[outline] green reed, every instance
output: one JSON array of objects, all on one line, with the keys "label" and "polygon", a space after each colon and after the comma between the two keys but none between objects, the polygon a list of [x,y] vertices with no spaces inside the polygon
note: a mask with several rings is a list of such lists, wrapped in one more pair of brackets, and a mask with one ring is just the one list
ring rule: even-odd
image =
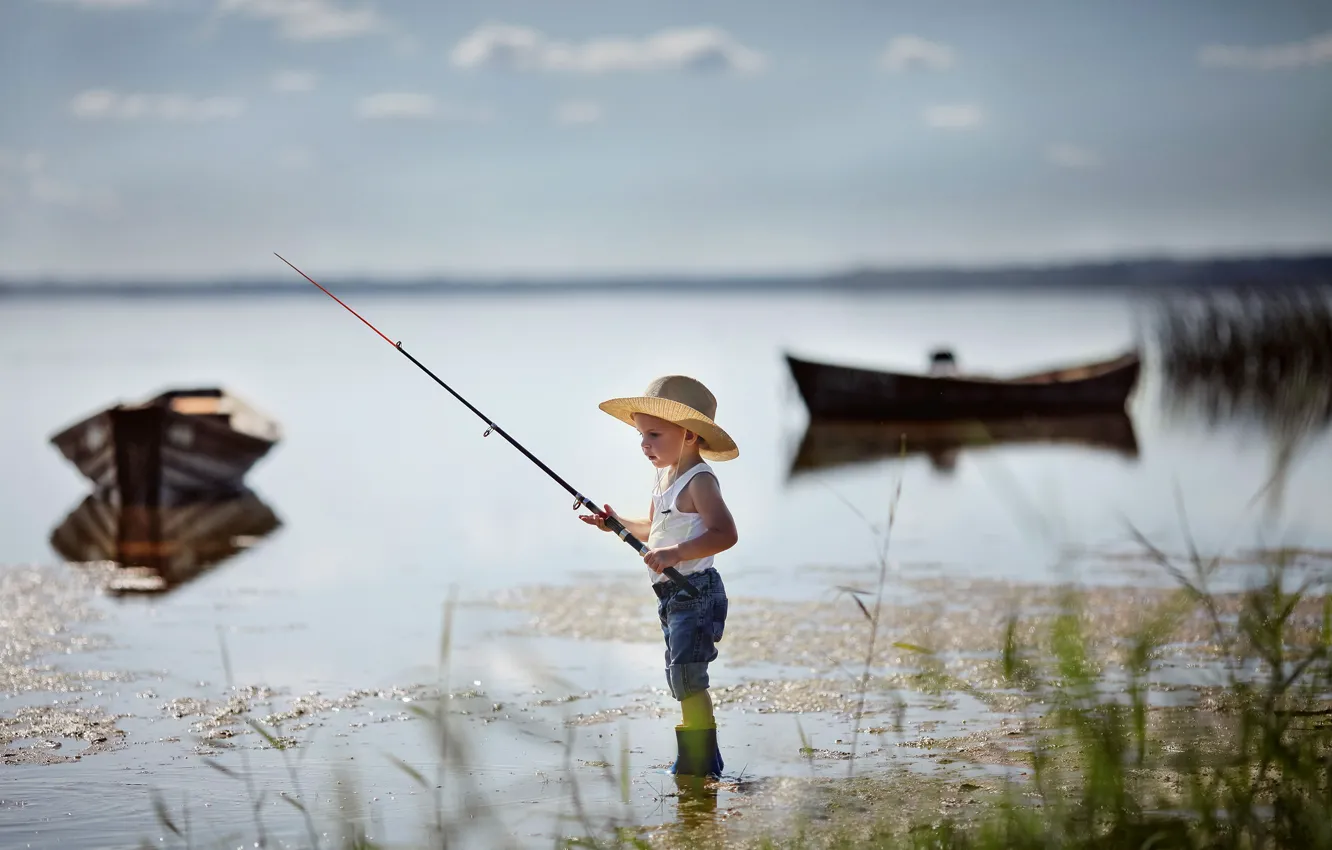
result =
[{"label": "green reed", "polygon": [[[1241,591],[1216,591],[1222,560],[1198,554],[1171,557],[1135,531],[1139,544],[1175,582],[1173,591],[1137,612],[1137,621],[1108,645],[1087,631],[1083,597],[1067,588],[1052,612],[1010,614],[989,662],[998,693],[1017,706],[1011,712],[1020,725],[1018,766],[1008,772],[1000,788],[945,816],[927,797],[882,795],[845,817],[798,818],[775,834],[735,831],[705,814],[718,789],[702,782],[675,793],[681,823],[654,833],[637,828],[628,803],[628,744],[622,739],[618,765],[607,764],[601,778],[625,803],[622,815],[590,814],[572,764],[572,728],[565,749],[568,809],[576,829],[554,841],[556,847],[641,848],[663,846],[946,850],[1029,848],[1180,850],[1285,850],[1332,847],[1332,603],[1324,577],[1293,549],[1268,553],[1253,568],[1261,573]],[[438,772],[432,777],[389,755],[402,772],[435,802],[417,847],[477,846],[473,833],[488,833],[479,846],[510,846],[500,813],[473,803],[467,778],[473,761],[466,737],[446,710],[453,602],[446,605],[440,648],[439,700],[415,712],[430,729]],[[301,743],[247,718],[262,740],[281,754],[293,787],[283,798],[298,811],[310,849],[320,847],[323,829],[337,837],[321,846],[363,850],[378,846],[365,829],[347,775],[338,784],[343,803],[338,823],[321,825],[301,789]],[[917,659],[916,685],[926,691],[981,691],[947,673],[940,657],[924,647],[899,641]],[[188,806],[177,812],[155,797],[159,821],[178,845],[217,846],[191,834]],[[1204,688],[1179,690],[1165,680],[1163,662],[1189,657],[1212,676]],[[256,791],[249,778],[208,759],[209,765],[246,784],[253,799],[254,830],[244,843],[271,846],[272,829],[260,818],[265,791]],[[1185,624],[1205,624],[1206,646],[1180,646],[1178,636]],[[879,605],[861,610],[869,620],[866,641],[880,640]],[[875,777],[863,776],[831,781],[848,794]],[[880,553],[880,597],[886,581],[887,540]],[[445,790],[463,802],[460,808],[445,806]],[[869,670],[852,685],[864,696]],[[923,774],[909,783],[923,788],[935,780]],[[884,537],[894,525],[897,486]]]},{"label": "green reed", "polygon": [[[890,820],[813,829],[804,823],[790,835],[766,838],[765,848],[936,848],[940,850],[996,850],[1000,848],[1252,850],[1332,847],[1332,601],[1321,578],[1296,569],[1290,552],[1273,553],[1264,562],[1262,579],[1237,595],[1215,593],[1208,587],[1220,561],[1192,554],[1181,563],[1143,541],[1178,584],[1178,592],[1142,615],[1136,627],[1117,641],[1109,658],[1085,634],[1078,593],[1068,591],[1057,611],[1036,626],[1012,616],[993,662],[1009,693],[1022,695],[1028,778],[1009,776],[1002,792],[956,817],[942,819],[921,811],[907,827]],[[1170,642],[1175,629],[1189,616],[1209,622],[1215,683],[1190,705],[1152,698],[1173,695],[1156,674],[1161,660],[1179,649]]]},{"label": "green reed", "polygon": [[1332,424],[1332,287],[1280,287],[1227,289],[1192,295],[1174,295],[1161,299],[1154,310],[1155,339],[1159,352],[1165,410],[1173,415],[1200,418],[1209,428],[1232,427],[1255,429],[1271,443],[1274,451],[1271,478],[1264,490],[1271,506],[1276,507],[1298,451]]}]

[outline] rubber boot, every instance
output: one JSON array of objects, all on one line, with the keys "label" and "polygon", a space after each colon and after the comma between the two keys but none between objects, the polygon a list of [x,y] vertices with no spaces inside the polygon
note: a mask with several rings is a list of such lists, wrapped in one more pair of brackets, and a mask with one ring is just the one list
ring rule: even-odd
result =
[{"label": "rubber boot", "polygon": [[715,727],[704,729],[689,729],[682,726],[676,726],[677,748],[677,759],[670,772],[677,775],[702,776],[719,778],[725,766],[717,744],[717,731]]}]

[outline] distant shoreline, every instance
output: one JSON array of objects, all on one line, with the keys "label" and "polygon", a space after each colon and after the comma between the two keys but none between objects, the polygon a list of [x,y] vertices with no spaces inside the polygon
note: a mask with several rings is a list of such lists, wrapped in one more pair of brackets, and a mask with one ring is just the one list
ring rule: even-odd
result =
[{"label": "distant shoreline", "polygon": [[[376,280],[362,276],[329,277],[320,281],[341,293],[359,296],[432,296],[522,294],[612,293],[624,295],[665,290],[720,294],[776,292],[955,292],[1035,290],[1118,291],[1256,286],[1315,285],[1332,286],[1332,254],[1202,259],[1157,259],[968,268],[867,269],[828,274],[780,275],[624,275],[608,277],[538,279],[515,277],[493,279],[433,277],[410,280]],[[0,280],[0,299],[219,297],[278,296],[307,293],[310,285],[293,274],[291,281],[275,275],[265,279],[177,282]]]}]

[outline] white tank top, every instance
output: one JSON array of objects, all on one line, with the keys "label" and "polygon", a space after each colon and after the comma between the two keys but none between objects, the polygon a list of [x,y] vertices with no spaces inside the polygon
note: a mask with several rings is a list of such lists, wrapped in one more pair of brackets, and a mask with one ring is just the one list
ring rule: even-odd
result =
[{"label": "white tank top", "polygon": [[[678,544],[699,536],[706,530],[700,514],[679,511],[676,506],[677,498],[688,482],[696,475],[702,473],[716,475],[706,462],[700,461],[681,475],[663,491],[661,485],[664,470],[657,470],[652,497],[654,512],[647,543],[650,548],[657,548]],[[675,567],[683,576],[704,570],[713,565],[713,557],[709,555],[702,558],[682,561]],[[654,584],[669,580],[667,576],[648,570]]]}]

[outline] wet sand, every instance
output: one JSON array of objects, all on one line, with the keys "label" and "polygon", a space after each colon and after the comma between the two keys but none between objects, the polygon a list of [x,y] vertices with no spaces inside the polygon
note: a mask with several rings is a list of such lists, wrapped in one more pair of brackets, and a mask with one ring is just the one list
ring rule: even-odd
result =
[{"label": "wet sand", "polygon": [[[63,835],[77,842],[86,832],[53,825],[52,804],[75,810],[67,782],[103,783],[122,811],[121,829],[103,846],[131,846],[162,831],[152,808],[152,791],[178,781],[211,812],[194,807],[197,824],[229,828],[250,809],[238,778],[247,770],[271,795],[292,794],[334,821],[348,810],[333,776],[344,766],[358,771],[353,796],[384,836],[410,836],[436,810],[490,824],[478,847],[503,837],[518,846],[545,843],[581,807],[590,824],[620,818],[664,846],[690,839],[679,830],[703,807],[707,829],[724,829],[735,846],[791,817],[791,798],[807,813],[885,794],[931,795],[929,805],[951,811],[996,788],[1000,776],[1021,777],[1025,740],[1015,698],[1004,690],[993,665],[1007,614],[1018,613],[1027,638],[1063,598],[1060,587],[894,573],[882,599],[880,631],[869,653],[870,624],[850,595],[831,590],[816,600],[733,597],[713,690],[728,775],[701,793],[681,793],[668,773],[677,707],[658,683],[661,639],[652,602],[638,582],[590,581],[557,587],[528,586],[462,602],[457,616],[474,620],[459,644],[505,645],[513,669],[467,683],[478,667],[456,658],[445,688],[437,677],[328,692],[295,692],[282,681],[234,683],[195,681],[190,671],[99,669],[86,660],[114,649],[118,622],[139,612],[103,604],[96,569],[41,565],[0,569],[0,588],[13,603],[0,623],[0,674],[5,684],[0,724],[0,836]],[[1177,593],[1170,583],[1113,583],[1082,589],[1082,623],[1102,656],[1113,658],[1119,636]],[[1183,619],[1159,675],[1165,691],[1178,690],[1185,701],[1206,698],[1215,649],[1201,617]],[[275,830],[297,838],[304,828],[292,806],[265,811]],[[610,684],[586,674],[592,660],[637,671]],[[554,670],[521,653],[537,643],[565,662]],[[1314,629],[1322,603],[1309,601],[1298,626]],[[448,748],[440,751],[435,719],[445,717]],[[1327,553],[1304,553],[1308,567],[1326,565]],[[860,587],[862,602],[873,608],[875,587]],[[128,785],[117,779],[127,771],[141,779]],[[442,751],[448,770],[435,776]]]},{"label": "wet sand", "polygon": [[4,610],[0,617],[0,692],[9,704],[0,716],[0,765],[49,765],[77,760],[83,756],[107,752],[123,745],[124,732],[116,726],[117,717],[98,706],[83,706],[84,695],[110,683],[129,681],[133,676],[127,671],[86,670],[74,664],[54,663],[62,655],[76,659],[79,654],[109,645],[109,639],[88,629],[99,617],[89,600],[96,585],[89,577],[63,567],[35,566],[0,569],[0,599],[4,599]]}]

